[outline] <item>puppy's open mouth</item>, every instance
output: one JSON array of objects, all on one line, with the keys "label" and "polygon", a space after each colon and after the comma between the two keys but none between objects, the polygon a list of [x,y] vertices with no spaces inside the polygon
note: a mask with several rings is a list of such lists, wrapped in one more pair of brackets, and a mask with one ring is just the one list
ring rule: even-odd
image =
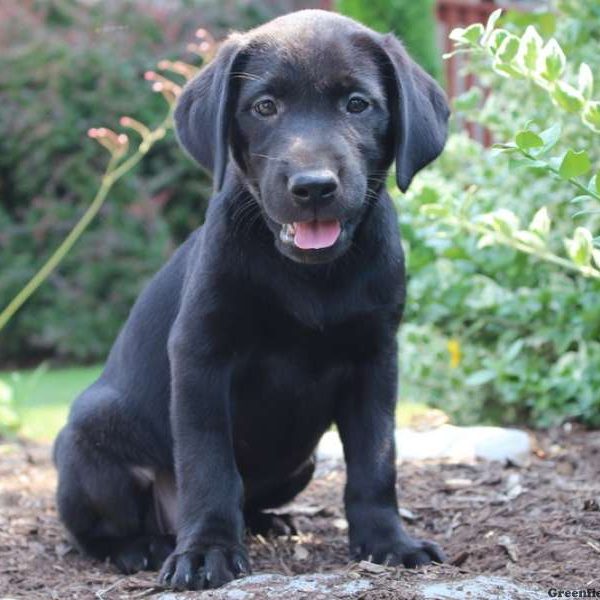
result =
[{"label": "puppy's open mouth", "polygon": [[336,220],[330,220],[322,221],[312,220],[314,221],[298,222],[283,224],[280,231],[280,240],[286,244],[292,244],[302,250],[312,250],[328,248],[334,245],[339,238],[342,230],[340,221]]}]

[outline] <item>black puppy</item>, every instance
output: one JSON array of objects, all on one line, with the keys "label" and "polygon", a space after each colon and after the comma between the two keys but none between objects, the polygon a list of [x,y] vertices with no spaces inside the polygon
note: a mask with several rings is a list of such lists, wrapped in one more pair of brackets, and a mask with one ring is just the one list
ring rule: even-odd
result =
[{"label": "black puppy", "polygon": [[211,201],[204,226],[195,232],[141,294],[116,342],[101,377],[77,399],[54,449],[59,474],[58,501],[60,516],[81,548],[95,557],[109,557],[125,572],[162,566],[161,581],[175,588],[217,587],[250,570],[243,540],[245,524],[268,526],[268,516],[260,511],[287,503],[307,485],[313,473],[313,451],[322,434],[335,422],[343,441],[347,470],[345,501],[352,557],[413,566],[444,559],[436,544],[411,538],[403,529],[397,510],[394,438],[394,410],[397,388],[396,332],[404,305],[404,266],[396,216],[385,188],[386,173],[395,157],[398,186],[405,191],[415,173],[438,156],[445,144],[448,113],[444,92],[407,55],[394,36],[378,34],[349,19],[322,11],[304,11],[279,18],[250,32],[229,37],[213,61],[185,88],[176,111],[177,134],[187,152],[213,173],[217,192]]}]

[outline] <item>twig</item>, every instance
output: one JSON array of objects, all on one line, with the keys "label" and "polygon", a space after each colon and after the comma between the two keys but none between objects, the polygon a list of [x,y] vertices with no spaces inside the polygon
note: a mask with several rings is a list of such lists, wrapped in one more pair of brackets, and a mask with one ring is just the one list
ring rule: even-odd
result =
[{"label": "twig", "polygon": [[95,592],[95,596],[100,600],[103,600],[105,595],[109,592],[113,590],[128,579],[128,577],[122,577],[106,588]]},{"label": "twig", "polygon": [[99,188],[91,204],[74,227],[50,257],[30,280],[5,308],[0,313],[0,332],[13,316],[49,276],[65,257],[98,213],[104,203],[109,192],[117,181],[137,165],[155,143],[165,136],[172,119],[172,108],[171,106],[167,116],[156,129],[148,133],[136,151],[117,167],[119,155],[113,154]]}]

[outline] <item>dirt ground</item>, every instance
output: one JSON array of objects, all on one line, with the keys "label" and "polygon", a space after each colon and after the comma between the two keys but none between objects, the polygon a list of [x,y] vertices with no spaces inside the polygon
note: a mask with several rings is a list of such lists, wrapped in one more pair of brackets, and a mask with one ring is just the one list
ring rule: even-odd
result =
[{"label": "dirt ground", "polygon": [[[386,582],[401,580],[408,591],[415,580],[461,577],[465,574],[492,574],[548,589],[600,588],[600,433],[563,429],[536,435],[536,451],[525,465],[504,465],[497,463],[452,464],[435,462],[401,464],[399,470],[399,489],[403,516],[411,533],[436,540],[446,549],[450,564],[413,571],[391,568],[366,575],[377,579],[377,589],[359,596],[369,600],[399,597],[386,592]],[[124,578],[110,565],[81,558],[67,542],[54,507],[55,474],[50,463],[48,447],[23,443],[0,443],[0,598],[55,599],[87,598],[110,599],[150,597],[161,590],[155,587],[155,573],[144,573]],[[344,473],[338,468],[316,479],[290,508],[302,533],[296,537],[271,539],[255,538],[248,540],[255,573],[274,572],[288,575],[357,568],[347,565],[346,529],[341,500]]]}]

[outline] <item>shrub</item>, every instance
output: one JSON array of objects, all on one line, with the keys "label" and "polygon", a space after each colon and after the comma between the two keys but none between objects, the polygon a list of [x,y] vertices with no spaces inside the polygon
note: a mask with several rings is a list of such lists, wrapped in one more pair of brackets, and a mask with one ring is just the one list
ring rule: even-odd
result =
[{"label": "shrub", "polygon": [[[495,27],[496,13],[486,28],[478,24],[452,33],[461,51],[472,54],[471,68],[492,91],[487,100],[481,90],[469,90],[454,106],[469,118],[489,126],[500,143],[496,149],[486,149],[460,135],[454,135],[436,167],[422,176],[406,199],[398,197],[412,278],[409,295],[408,326],[404,330],[406,395],[450,409],[462,422],[487,420],[552,425],[566,419],[577,419],[594,426],[600,424],[600,313],[596,307],[600,289],[600,255],[591,235],[598,227],[598,160],[598,132],[590,114],[596,105],[592,93],[592,75],[600,66],[600,57],[595,49],[600,33],[598,19],[591,20],[583,3],[561,3],[558,18],[545,14],[544,25],[556,39],[544,42],[538,32],[522,15],[505,17],[502,30]],[[540,14],[530,17],[539,24]]]},{"label": "shrub", "polygon": [[[70,229],[93,196],[106,160],[103,149],[87,139],[86,131],[100,120],[116,122],[123,113],[152,124],[165,113],[164,101],[150,92],[142,77],[166,52],[167,42],[173,52],[182,52],[181,46],[164,39],[162,16],[115,3],[95,3],[92,7],[72,1],[43,3],[44,9],[3,5],[4,17],[0,39],[5,48],[0,57],[0,197],[0,251],[2,255],[2,277],[0,281],[0,306],[6,305]],[[61,268],[7,327],[0,350],[0,361],[29,363],[42,354],[87,361],[103,357],[145,280],[161,266],[175,242],[201,221],[210,184],[181,152],[172,136],[158,145],[135,175],[118,185],[83,243],[77,246]],[[181,14],[173,14],[169,26],[172,37],[191,40],[193,33]]]}]

